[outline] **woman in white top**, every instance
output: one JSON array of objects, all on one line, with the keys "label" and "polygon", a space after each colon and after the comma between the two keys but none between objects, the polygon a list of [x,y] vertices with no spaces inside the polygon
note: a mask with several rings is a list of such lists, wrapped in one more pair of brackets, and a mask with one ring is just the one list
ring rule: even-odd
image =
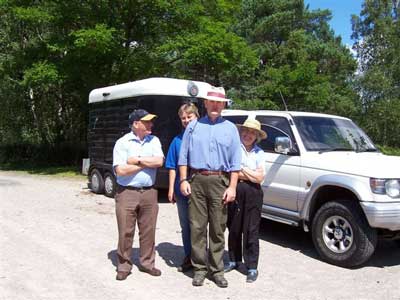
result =
[{"label": "woman in white top", "polygon": [[258,236],[261,217],[261,212],[263,200],[263,192],[260,184],[264,181],[265,173],[265,164],[264,153],[262,149],[255,144],[268,136],[265,131],[261,130],[261,124],[257,120],[248,118],[242,125],[238,125],[240,134],[242,150],[242,157],[241,170],[239,174],[239,180],[236,193],[236,201],[228,205],[228,224],[229,232],[228,243],[230,263],[224,268],[226,272],[236,269],[243,259],[244,263],[247,268],[247,282],[253,282],[258,278],[259,240]]}]

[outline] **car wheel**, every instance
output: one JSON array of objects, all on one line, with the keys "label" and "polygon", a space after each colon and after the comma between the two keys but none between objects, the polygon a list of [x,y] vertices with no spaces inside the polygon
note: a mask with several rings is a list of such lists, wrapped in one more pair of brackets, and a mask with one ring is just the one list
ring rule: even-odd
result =
[{"label": "car wheel", "polygon": [[350,200],[338,200],[336,201],[328,202],[321,206],[314,217],[312,223],[312,236],[313,242],[320,256],[329,263],[343,267],[354,267],[362,264],[368,260],[375,250],[377,242],[377,234],[376,230],[370,227],[360,209],[356,204]]},{"label": "car wheel", "polygon": [[90,189],[95,193],[99,194],[103,193],[104,189],[104,182],[103,178],[101,174],[97,169],[93,169],[90,176]]},{"label": "car wheel", "polygon": [[106,173],[104,177],[104,192],[107,197],[114,197],[116,190],[116,184],[115,177],[110,173]]}]

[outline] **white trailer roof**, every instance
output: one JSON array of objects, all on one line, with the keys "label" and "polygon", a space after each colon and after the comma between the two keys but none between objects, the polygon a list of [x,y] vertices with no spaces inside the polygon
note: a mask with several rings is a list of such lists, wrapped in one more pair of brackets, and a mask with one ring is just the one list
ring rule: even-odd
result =
[{"label": "white trailer roof", "polygon": [[189,93],[189,89],[190,83],[194,83],[198,89],[198,93],[195,97],[204,98],[211,85],[205,82],[193,81],[169,78],[149,78],[145,79],[121,84],[105,87],[92,90],[89,95],[89,103],[92,103],[139,96],[150,95],[163,95],[178,96],[193,97]]}]

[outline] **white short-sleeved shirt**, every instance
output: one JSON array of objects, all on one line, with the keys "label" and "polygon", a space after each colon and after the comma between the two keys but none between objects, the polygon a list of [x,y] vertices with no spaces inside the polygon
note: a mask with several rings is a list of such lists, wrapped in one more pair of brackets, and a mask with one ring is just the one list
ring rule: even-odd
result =
[{"label": "white short-sleeved shirt", "polygon": [[263,150],[259,147],[256,145],[249,151],[247,151],[245,147],[241,142],[242,159],[241,164],[241,168],[246,167],[250,168],[251,170],[255,170],[260,167],[263,168],[265,175],[265,154]]},{"label": "white short-sleeved shirt", "polygon": [[[133,132],[131,132],[118,139],[114,147],[113,154],[113,168],[119,165],[126,165],[128,158],[134,156],[141,157],[149,156],[160,157],[164,157],[160,141],[156,136],[150,135],[145,136],[142,142]],[[123,186],[142,187],[146,187],[154,185],[155,183],[157,168],[144,168],[144,169],[134,174],[125,176],[116,176],[117,180],[117,183]]]}]

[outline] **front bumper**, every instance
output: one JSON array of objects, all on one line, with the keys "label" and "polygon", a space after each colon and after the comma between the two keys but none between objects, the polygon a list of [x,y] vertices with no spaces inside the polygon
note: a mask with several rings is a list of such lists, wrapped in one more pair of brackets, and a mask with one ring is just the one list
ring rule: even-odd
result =
[{"label": "front bumper", "polygon": [[400,203],[388,203],[366,202],[360,202],[361,206],[364,211],[368,221],[371,227],[376,228],[388,229],[392,231],[396,231],[400,230]]}]

